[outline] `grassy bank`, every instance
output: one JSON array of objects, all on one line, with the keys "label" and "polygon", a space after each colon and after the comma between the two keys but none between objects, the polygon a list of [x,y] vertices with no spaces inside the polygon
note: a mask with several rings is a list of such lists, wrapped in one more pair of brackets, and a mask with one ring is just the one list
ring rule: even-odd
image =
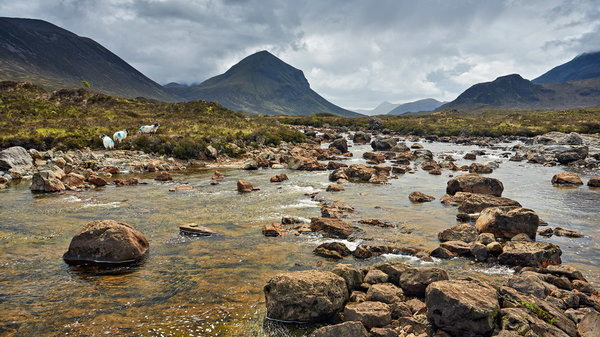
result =
[{"label": "grassy bank", "polygon": [[[127,99],[100,94],[84,89],[49,92],[37,86],[25,83],[0,82],[0,148],[17,145],[44,150],[52,148],[65,149],[74,149],[86,147],[102,148],[100,133],[112,136],[114,132],[127,128],[131,135],[117,148],[139,150],[161,154],[171,155],[183,159],[201,158],[207,145],[212,145],[221,153],[231,156],[239,156],[246,149],[262,145],[275,145],[282,141],[299,142],[304,139],[304,135],[278,123],[274,120],[245,114],[228,110],[213,102],[198,101],[181,103],[165,103],[142,98],[136,99]],[[140,125],[161,123],[157,135],[137,135]]]},{"label": "grassy bank", "polygon": [[[425,115],[377,116],[383,123],[382,128],[406,134],[452,136],[464,135],[471,136],[498,136],[505,135],[534,136],[552,131],[590,133],[600,133],[600,106],[590,108],[553,111],[525,111],[483,110],[466,112],[452,111],[435,112]],[[308,117],[286,116],[271,117],[285,124],[321,126],[327,125],[347,127],[353,129],[368,127],[370,118],[347,118],[328,115],[315,115]]]}]

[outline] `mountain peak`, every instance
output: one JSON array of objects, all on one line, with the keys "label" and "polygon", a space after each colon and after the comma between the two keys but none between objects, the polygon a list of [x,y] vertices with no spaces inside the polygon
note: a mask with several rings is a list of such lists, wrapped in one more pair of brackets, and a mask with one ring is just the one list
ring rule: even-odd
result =
[{"label": "mountain peak", "polygon": [[600,51],[593,52],[589,52],[578,55],[570,61],[554,68],[532,81],[537,84],[552,82],[565,82],[600,77]]}]

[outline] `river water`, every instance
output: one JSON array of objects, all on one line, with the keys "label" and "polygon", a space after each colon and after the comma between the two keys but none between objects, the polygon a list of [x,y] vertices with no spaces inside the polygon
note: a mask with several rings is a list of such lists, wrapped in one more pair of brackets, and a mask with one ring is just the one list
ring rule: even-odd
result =
[{"label": "river water", "polygon": [[[0,192],[0,336],[105,336],[304,336],[311,328],[299,326],[286,326],[266,319],[262,288],[268,279],[279,272],[315,268],[329,269],[336,263],[313,255],[311,250],[326,240],[314,234],[273,238],[261,235],[262,224],[280,221],[283,214],[308,218],[320,215],[319,205],[305,194],[319,191],[328,199],[349,204],[357,209],[346,220],[366,230],[363,238],[373,244],[379,243],[432,249],[438,246],[437,232],[455,224],[456,208],[443,206],[438,199],[444,194],[449,171],[438,177],[420,170],[391,180],[389,185],[347,184],[345,192],[325,193],[329,172],[309,172],[267,169],[255,171],[226,170],[224,182],[215,186],[209,184],[212,170],[175,174],[172,184],[153,181],[151,176],[142,176],[145,185],[122,187],[109,186],[91,191],[41,195],[31,194],[26,182]],[[500,157],[501,151],[486,150],[489,155],[478,157],[478,162],[501,160],[500,167],[488,176],[500,179],[506,187],[503,196],[519,201],[524,207],[533,209],[552,227],[560,226],[583,233],[585,237],[577,239],[558,237],[537,239],[559,244],[563,251],[563,262],[580,269],[595,286],[600,286],[600,190],[586,187],[553,187],[549,178],[565,169],[509,161]],[[74,234],[86,223],[100,219],[112,219],[129,223],[143,232],[150,242],[150,253],[142,265],[117,272],[92,274],[68,267],[61,258]],[[361,265],[397,259],[415,265],[439,265],[448,269],[453,276],[472,276],[499,281],[511,273],[510,269],[494,265],[475,264],[462,259],[426,263],[407,256],[386,255],[364,261],[347,258],[343,262]],[[205,225],[222,234],[214,237],[190,238],[179,236],[178,225],[192,222]],[[423,143],[436,157],[452,153],[457,158],[477,147],[440,143]],[[384,229],[359,225],[356,220],[374,218],[398,224],[398,228]],[[406,196],[414,190],[438,197],[433,203],[411,204]],[[238,195],[235,188],[238,179],[250,180],[261,191]],[[347,164],[362,163],[362,153],[369,150],[369,146],[353,146],[354,157]],[[195,191],[172,193],[167,190],[180,182],[195,186]],[[269,183],[269,177],[284,171],[291,179],[282,183]],[[593,174],[581,173],[584,182]],[[456,164],[468,164],[461,159]]]}]

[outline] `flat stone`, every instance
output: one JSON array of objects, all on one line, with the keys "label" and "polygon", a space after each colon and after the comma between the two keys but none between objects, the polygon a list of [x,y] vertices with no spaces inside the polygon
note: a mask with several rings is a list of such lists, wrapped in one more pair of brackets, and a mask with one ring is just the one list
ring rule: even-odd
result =
[{"label": "flat stone", "polygon": [[359,321],[366,327],[369,329],[377,327],[383,327],[391,323],[391,311],[389,305],[381,302],[366,301],[361,303],[349,303],[344,309],[344,320],[349,321]]},{"label": "flat stone", "polygon": [[546,267],[550,265],[557,265],[561,263],[561,257],[562,252],[559,246],[551,243],[541,242],[526,242],[520,241],[516,242],[507,242],[503,248],[503,252],[499,256],[499,263],[512,266]]},{"label": "flat stone", "polygon": [[188,223],[190,224],[186,224],[179,226],[180,231],[184,234],[189,234],[203,236],[208,236],[215,235],[219,234],[219,233],[205,226],[200,225],[193,223]]}]

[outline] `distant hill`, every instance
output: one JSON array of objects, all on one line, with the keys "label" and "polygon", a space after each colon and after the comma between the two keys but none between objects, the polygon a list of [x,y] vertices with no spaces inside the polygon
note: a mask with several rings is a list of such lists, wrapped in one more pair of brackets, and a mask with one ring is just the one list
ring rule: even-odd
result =
[{"label": "distant hill", "polygon": [[185,88],[172,84],[165,86],[166,90],[178,95],[187,100],[199,100],[216,101],[228,109],[266,115],[310,115],[314,113],[331,113],[336,115],[352,117],[361,115],[332,104],[311,89],[309,84],[302,71],[287,64],[267,51],[260,51],[245,58],[224,73],[209,79],[200,84]]},{"label": "distant hill", "polygon": [[572,60],[556,67],[545,73],[531,82],[538,84],[553,82],[564,82],[587,79],[600,77],[600,51],[596,52],[580,54]]},{"label": "distant hill", "polygon": [[131,98],[136,97],[143,97],[166,101],[178,101],[180,98],[168,92],[161,86],[142,74],[120,58],[96,42],[88,38],[82,37],[42,20],[0,17],[0,80],[31,81],[48,89],[73,88],[82,88],[82,81],[90,82],[92,90],[108,94]]},{"label": "distant hill", "polygon": [[359,109],[355,110],[355,112],[370,116],[377,115],[382,115],[387,114],[395,108],[399,106],[401,104],[396,104],[388,102],[389,101],[385,101],[381,103],[378,106],[373,109]]},{"label": "distant hill", "polygon": [[472,86],[451,102],[441,106],[436,110],[447,110],[451,109],[462,110],[470,110],[488,107],[493,107],[507,109],[546,109],[553,110],[594,106],[600,104],[600,78],[596,78],[562,83],[555,82],[540,84],[535,84],[517,74],[500,77],[491,82],[480,83]]},{"label": "distant hill", "polygon": [[432,111],[436,109],[445,103],[431,98],[419,100],[416,101],[402,104],[399,105],[388,113],[390,115],[397,115],[414,112],[425,112]]}]

